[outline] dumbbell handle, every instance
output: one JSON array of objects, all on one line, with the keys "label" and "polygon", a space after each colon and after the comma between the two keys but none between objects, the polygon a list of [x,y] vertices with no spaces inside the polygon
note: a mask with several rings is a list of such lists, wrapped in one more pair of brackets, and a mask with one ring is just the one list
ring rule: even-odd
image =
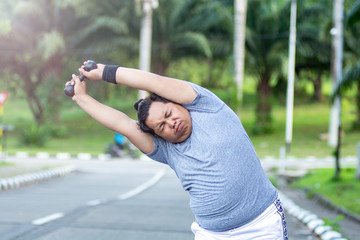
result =
[{"label": "dumbbell handle", "polygon": [[[84,66],[84,70],[86,71],[90,71],[97,68],[97,66],[96,62],[92,61],[93,60],[88,60],[86,65]],[[66,88],[65,86],[64,92],[67,96],[72,97],[73,97],[75,93],[74,90],[74,85],[69,84]],[[83,81],[85,78],[85,76],[81,74],[78,76],[81,81]]]}]

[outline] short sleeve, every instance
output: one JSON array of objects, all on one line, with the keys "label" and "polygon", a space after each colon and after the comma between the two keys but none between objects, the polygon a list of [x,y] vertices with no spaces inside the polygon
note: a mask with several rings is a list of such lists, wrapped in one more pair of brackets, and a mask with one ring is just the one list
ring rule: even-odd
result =
[{"label": "short sleeve", "polygon": [[197,93],[196,97],[192,102],[187,104],[183,104],[184,107],[190,111],[194,111],[203,112],[205,111],[210,113],[212,112],[216,112],[225,105],[225,103],[213,93],[205,88],[190,82],[190,83],[193,88]]},{"label": "short sleeve", "polygon": [[168,158],[166,148],[166,141],[161,138],[157,136],[153,136],[154,148],[154,149],[151,153],[147,154],[146,155],[150,158],[156,161],[166,164],[168,164],[167,160]]}]

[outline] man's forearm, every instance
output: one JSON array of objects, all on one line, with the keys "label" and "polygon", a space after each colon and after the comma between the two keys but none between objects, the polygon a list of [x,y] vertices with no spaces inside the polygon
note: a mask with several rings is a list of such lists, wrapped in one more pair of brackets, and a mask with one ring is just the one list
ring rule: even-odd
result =
[{"label": "man's forearm", "polygon": [[159,82],[162,77],[156,74],[149,72],[131,68],[119,67],[116,72],[116,83],[128,86],[132,88],[134,88],[146,91],[153,92],[154,88],[153,85],[157,82]]},{"label": "man's forearm", "polygon": [[163,76],[149,72],[144,71],[136,69],[129,68],[119,67],[116,72],[116,83],[125,85],[129,87],[146,91],[151,92],[180,104],[184,103],[188,103],[192,101],[196,97],[197,93],[193,89],[189,83],[185,81],[173,78]]},{"label": "man's forearm", "polygon": [[121,112],[103,104],[99,102],[87,94],[77,98],[76,103],[90,116],[95,120],[106,127],[114,131],[116,131],[125,135],[125,132],[124,132],[132,120],[125,114]]}]

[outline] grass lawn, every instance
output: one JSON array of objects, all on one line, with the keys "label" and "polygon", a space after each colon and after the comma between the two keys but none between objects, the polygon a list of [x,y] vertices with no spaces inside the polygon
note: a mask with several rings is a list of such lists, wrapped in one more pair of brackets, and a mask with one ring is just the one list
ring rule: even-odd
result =
[{"label": "grass lawn", "polygon": [[[42,147],[21,145],[19,139],[21,132],[28,127],[32,121],[32,116],[25,101],[10,95],[10,96],[4,107],[3,124],[11,124],[15,126],[15,131],[9,132],[6,142],[6,149],[9,154],[14,154],[17,152],[26,152],[33,154],[40,152],[46,152],[53,154],[60,152],[67,152],[73,154],[84,152],[94,154],[98,154],[103,153],[105,144],[113,141],[113,133],[96,122],[88,116],[74,103],[67,99],[62,114],[62,125],[67,130],[67,134],[60,138],[52,138]],[[328,102],[312,104],[297,104],[295,100],[293,134],[293,142],[291,146],[291,155],[297,157],[305,157],[309,156],[322,157],[326,157],[332,155],[334,148],[328,146],[327,141],[319,138],[320,134],[327,133],[328,129],[329,115],[329,106]],[[251,130],[255,119],[254,108],[254,104],[251,98],[244,105],[240,112],[239,116],[254,145],[259,157],[271,156],[278,157],[280,148],[285,145],[285,126],[286,110],[285,106],[278,104],[274,105],[272,112],[275,130],[273,134],[267,135],[253,135]],[[345,107],[343,110],[342,120],[345,133],[342,143],[341,156],[356,156],[356,145],[360,140],[360,136],[359,132],[352,132],[350,129],[351,124],[354,120],[355,116],[353,107]],[[135,111],[131,110],[131,106],[135,100],[127,100],[123,104],[129,113],[135,116]]]},{"label": "grass lawn", "polygon": [[337,181],[333,181],[332,178],[334,173],[334,169],[314,169],[304,177],[295,182],[295,186],[298,188],[308,188],[326,197],[331,200],[333,204],[344,207],[351,212],[355,213],[360,216],[360,181],[355,181],[355,169],[351,168],[342,169],[341,174],[341,180]]},{"label": "grass lawn", "polygon": [[[319,135],[328,133],[329,117],[329,105],[326,103],[315,103],[317,104],[296,105],[294,109],[293,138],[290,155],[297,157],[306,157],[308,156],[323,157],[329,156],[333,154],[334,148],[327,145],[327,140],[321,140]],[[240,118],[252,141],[260,157],[271,156],[278,157],[279,155],[280,147],[285,146],[285,137],[286,111],[285,106],[277,105],[273,107],[273,118],[275,130],[273,134],[256,136],[252,134],[251,129],[253,125],[255,117],[253,108],[245,108],[242,114],[240,114]],[[342,117],[345,135],[342,141],[341,156],[356,156],[356,146],[357,142],[360,142],[360,132],[354,132],[350,130],[353,118],[350,114]]]},{"label": "grass lawn", "polygon": [[30,112],[28,117],[21,119],[24,113],[18,115],[21,120],[10,121],[6,118],[6,124],[13,124],[15,121],[15,129],[13,132],[9,132],[6,142],[6,148],[9,155],[14,154],[17,152],[27,152],[33,155],[39,152],[46,152],[53,154],[66,152],[75,155],[78,153],[88,153],[96,155],[97,154],[103,153],[106,142],[112,142],[113,132],[103,127],[92,119],[85,113],[74,105],[73,107],[64,112],[63,125],[66,129],[66,134],[59,138],[50,138],[45,145],[41,147],[32,145],[28,146],[22,145],[19,140],[22,129],[29,127],[30,123],[29,124]]}]

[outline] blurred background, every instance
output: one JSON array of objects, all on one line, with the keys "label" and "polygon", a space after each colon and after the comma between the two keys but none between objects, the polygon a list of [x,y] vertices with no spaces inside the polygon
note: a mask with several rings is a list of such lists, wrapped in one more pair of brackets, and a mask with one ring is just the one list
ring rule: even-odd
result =
[{"label": "blurred background", "polygon": [[[0,179],[29,172],[28,164],[41,169],[50,162],[47,158],[38,165],[28,159],[41,157],[52,158],[60,154],[81,164],[76,157],[81,153],[97,156],[108,152],[110,144],[114,144],[114,133],[100,125],[82,111],[63,91],[64,85],[88,58],[100,63],[136,68],[197,83],[209,89],[222,99],[237,113],[250,137],[269,177],[275,185],[293,199],[310,208],[322,217],[328,226],[357,238],[360,219],[360,14],[360,0],[127,0],[0,0]],[[136,113],[132,106],[144,93],[127,87],[103,82],[92,82],[87,84],[88,93],[99,101],[124,112],[135,119]],[[318,204],[318,199],[330,199],[331,204],[344,210],[356,220],[356,228],[347,222],[338,224],[345,218],[343,214],[327,215]],[[113,169],[120,170],[127,161],[111,161],[109,166],[116,165]],[[131,146],[127,146],[130,155],[135,153],[135,159],[141,156]],[[307,190],[303,201],[297,194],[299,189]],[[116,174],[113,183],[122,175]],[[305,197],[314,197],[307,201]],[[94,163],[94,170],[99,162]]]},{"label": "blurred background", "polygon": [[[9,94],[6,103],[2,105],[1,124],[9,127],[2,149],[11,155],[21,152],[47,152],[51,154],[66,152],[73,154],[84,152],[95,154],[103,153],[105,144],[113,140],[114,133],[102,127],[89,117],[69,98],[63,94],[64,83],[69,80],[86,59],[92,59],[98,62],[148,70],[160,74],[191,81],[210,89],[237,112],[253,142],[260,157],[272,156],[278,157],[281,148],[287,145],[287,154],[296,157],[314,156],[319,157],[333,156],[338,144],[329,142],[330,126],[334,92],[341,95],[340,122],[341,156],[356,156],[356,143],[360,141],[360,64],[359,60],[360,2],[353,0],[348,0],[343,3],[341,62],[341,78],[336,78],[336,56],[341,56],[336,51],[335,2],[326,0],[257,0],[245,1],[215,0],[162,0],[156,1],[122,0],[97,1],[87,0],[20,0],[16,1],[2,0],[0,4],[0,90]],[[138,91],[124,87],[100,82],[88,84],[88,93],[103,103],[121,110],[135,118],[133,104],[139,96]],[[286,132],[288,87],[291,71],[294,79],[293,117],[290,141],[285,139]],[[296,2],[296,41],[291,41],[291,3]],[[237,4],[246,4],[237,9]]]}]

